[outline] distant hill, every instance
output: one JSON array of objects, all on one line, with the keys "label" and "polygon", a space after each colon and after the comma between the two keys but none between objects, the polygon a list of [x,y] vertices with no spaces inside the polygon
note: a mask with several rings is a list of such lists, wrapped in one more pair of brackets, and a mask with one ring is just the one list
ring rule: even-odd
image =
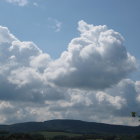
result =
[{"label": "distant hill", "polygon": [[100,133],[120,134],[140,134],[140,126],[133,127],[131,126],[113,125],[100,123],[90,122],[86,122],[78,120],[48,120],[50,121],[40,122],[32,122],[20,123],[9,125],[0,125],[0,131],[5,130],[11,132],[27,132],[44,131],[61,131],[75,133],[89,134]]}]

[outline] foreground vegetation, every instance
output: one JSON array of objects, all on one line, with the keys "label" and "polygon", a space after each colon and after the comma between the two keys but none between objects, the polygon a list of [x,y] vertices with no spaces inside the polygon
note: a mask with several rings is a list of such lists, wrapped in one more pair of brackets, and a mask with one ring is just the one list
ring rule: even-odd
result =
[{"label": "foreground vegetation", "polygon": [[0,134],[0,140],[140,140],[140,134],[138,135],[119,135],[103,134],[78,134],[62,132],[51,132],[45,131],[29,133],[10,133],[6,131],[1,131]]}]

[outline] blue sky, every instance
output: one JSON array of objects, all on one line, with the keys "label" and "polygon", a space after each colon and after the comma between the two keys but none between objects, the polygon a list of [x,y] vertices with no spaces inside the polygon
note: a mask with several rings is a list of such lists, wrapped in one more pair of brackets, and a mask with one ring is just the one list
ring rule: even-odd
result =
[{"label": "blue sky", "polygon": [[0,0],[0,123],[13,123],[29,121],[43,121],[53,119],[73,119],[125,125],[138,125],[137,117],[134,122],[130,119],[132,111],[136,111],[140,116],[140,71],[139,67],[140,57],[139,37],[140,29],[140,0],[62,0]]},{"label": "blue sky", "polygon": [[[77,29],[77,22],[80,20],[84,20],[88,23],[96,25],[106,25],[111,28],[119,32],[124,36],[125,40],[125,44],[127,49],[138,58],[140,58],[139,54],[140,50],[139,44],[139,37],[140,29],[139,27],[140,23],[140,19],[139,15],[140,11],[140,4],[139,0],[118,0],[114,1],[110,0],[105,1],[101,0],[69,0],[71,1],[61,0],[58,1],[54,0],[38,0],[34,1],[39,5],[37,6],[33,5],[34,0],[31,0],[29,4],[22,7],[20,7],[15,4],[9,4],[2,0],[0,2],[0,18],[1,20],[0,24],[8,27],[11,31],[16,36],[21,40],[28,41],[32,41],[36,43],[40,48],[49,53],[52,57],[56,58],[60,55],[62,51],[66,50],[67,46],[71,39],[78,35]],[[55,32],[50,26],[50,24],[55,24],[53,21],[51,22],[47,21],[49,17],[62,23],[60,32]]]}]

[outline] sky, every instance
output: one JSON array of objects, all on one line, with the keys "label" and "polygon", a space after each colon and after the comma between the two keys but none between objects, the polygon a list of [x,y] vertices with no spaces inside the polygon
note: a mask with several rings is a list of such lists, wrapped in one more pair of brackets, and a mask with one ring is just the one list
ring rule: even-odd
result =
[{"label": "sky", "polygon": [[139,125],[138,118],[132,119],[131,112],[134,111],[140,116],[140,71],[139,67],[140,59],[139,35],[140,31],[140,0],[109,0],[105,1],[101,0],[18,0],[0,0],[0,124],[8,124],[31,121],[44,121],[54,119],[72,119],[99,122],[112,124],[131,125]]}]

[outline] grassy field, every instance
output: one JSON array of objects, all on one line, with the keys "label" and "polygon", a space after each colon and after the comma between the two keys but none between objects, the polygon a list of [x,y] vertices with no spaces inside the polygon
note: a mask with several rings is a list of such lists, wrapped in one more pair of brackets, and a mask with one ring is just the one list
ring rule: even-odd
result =
[{"label": "grassy field", "polygon": [[[56,136],[78,137],[78,136],[84,136],[82,134],[76,134],[76,133],[68,133],[68,132],[49,132],[49,131],[41,131],[41,132],[35,132],[35,134],[40,134],[43,135],[48,140],[48,139],[51,139],[54,138]],[[117,140],[140,140],[140,137],[138,138],[135,137],[135,136],[122,136],[120,135],[120,136],[118,136],[119,139],[117,139]],[[100,137],[102,136],[99,134],[99,137],[98,137],[98,135],[96,135],[98,138],[89,138],[87,137],[86,140],[104,140],[104,138],[99,138]],[[95,136],[94,134],[93,136]],[[104,137],[104,135],[102,135]],[[106,138],[107,136],[105,136]],[[115,138],[113,140],[115,139],[116,140]],[[109,135],[108,136],[109,137]],[[90,135],[89,135],[90,136]],[[111,140],[112,140],[112,139]]]},{"label": "grassy field", "polygon": [[33,140],[45,140],[43,139],[50,140],[67,140],[65,139],[74,140],[140,140],[140,134],[138,135],[120,135],[104,134],[81,134],[65,132],[55,131],[49,132],[51,131],[43,131],[28,133],[13,133],[3,132],[3,130],[0,134],[0,140],[22,140],[23,138],[28,140],[32,139]]},{"label": "grassy field", "polygon": [[59,135],[68,136],[69,137],[82,136],[81,134],[68,133],[64,132],[52,132],[44,131],[40,131],[42,132],[37,132],[37,133],[42,135],[46,137],[47,138],[52,138]]}]

